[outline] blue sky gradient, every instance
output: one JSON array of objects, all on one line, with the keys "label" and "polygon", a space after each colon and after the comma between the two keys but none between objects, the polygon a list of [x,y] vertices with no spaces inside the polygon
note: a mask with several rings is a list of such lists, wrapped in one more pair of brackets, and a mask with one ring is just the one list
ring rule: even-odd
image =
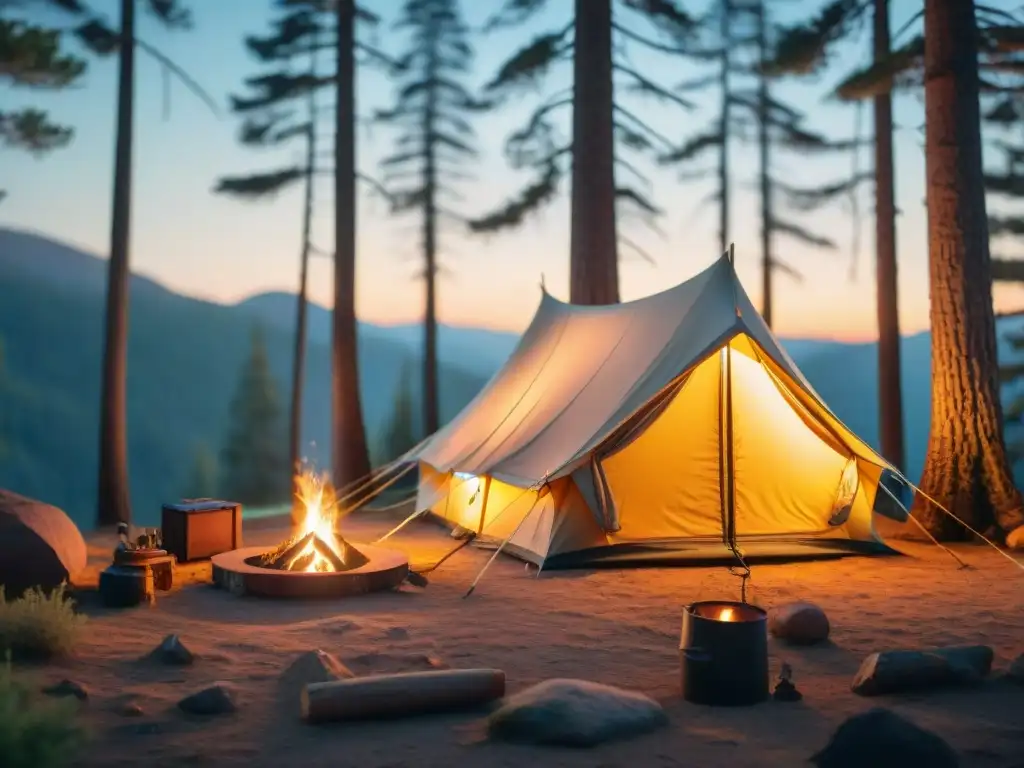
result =
[{"label": "blue sky gradient", "polygon": [[[165,120],[163,72],[157,63],[142,52],[138,56],[132,268],[182,292],[229,304],[256,292],[296,289],[302,202],[299,188],[264,203],[245,203],[211,193],[218,176],[288,165],[303,154],[301,146],[258,152],[237,145],[238,120],[226,111],[218,119],[177,81],[170,84],[170,118]],[[77,127],[71,147],[41,159],[7,151],[0,155],[8,198],[0,208],[0,224],[34,230],[105,256],[108,246],[116,90],[115,61],[93,62],[81,87],[57,95],[15,90],[8,106],[35,105],[52,110],[53,117]],[[568,294],[568,204],[566,187],[557,202],[519,231],[479,238],[450,225],[442,234],[445,274],[439,291],[443,322],[521,331],[537,306],[541,274],[556,297]],[[875,337],[871,190],[863,189],[860,259],[854,276],[849,274],[854,225],[843,206],[792,217],[838,241],[839,251],[817,251],[779,236],[777,255],[806,275],[803,283],[777,276],[776,329],[781,335],[865,339]],[[657,292],[696,273],[717,257],[717,210],[703,199],[712,191],[714,181],[684,181],[651,161],[636,160],[652,178],[654,199],[665,209],[660,236],[628,218],[619,226],[656,258],[654,266],[625,252],[621,273],[624,300]],[[242,35],[265,32],[272,14],[265,0],[194,1],[196,29],[189,33],[167,33],[143,13],[138,34],[184,66],[220,102],[260,68],[243,49]],[[364,320],[383,323],[414,322],[422,311],[416,216],[391,217],[385,203],[363,187],[359,207],[358,312]],[[923,107],[920,95],[905,95],[896,101],[901,312],[904,331],[913,332],[927,326],[926,215],[924,204]],[[504,140],[545,96],[569,86],[569,65],[561,64],[540,90],[476,121],[481,156],[471,169],[477,178],[457,184],[465,200],[451,205],[468,216],[485,212],[516,191],[526,177],[509,170],[502,154]],[[840,137],[853,135],[857,109],[825,99],[842,71],[867,60],[867,38],[847,46],[828,73],[813,81],[784,82],[774,92],[808,114],[808,126]],[[759,302],[757,158],[752,146],[734,152],[733,236],[740,274],[754,301]],[[568,22],[572,0],[550,0],[548,9],[525,27],[474,38],[478,58],[467,82],[480,86],[523,41]],[[661,133],[680,143],[713,120],[716,95],[712,90],[693,113],[627,95],[630,106]],[[777,154],[773,172],[794,185],[827,183],[850,171],[852,155],[821,159]],[[634,44],[628,48],[631,64],[651,79],[670,86],[703,73],[698,66],[641,51]],[[361,172],[373,174],[393,146],[391,130],[379,126],[360,129],[357,148]],[[382,75],[364,68],[359,75],[358,107],[364,117],[390,101],[394,88]],[[328,251],[332,245],[331,182],[325,175],[317,186],[316,243]],[[375,36],[382,49],[399,51],[403,41],[390,27],[401,0],[366,0],[386,21]],[[331,301],[329,261],[320,258],[312,268],[312,297],[327,306]],[[497,2],[464,2],[468,21],[478,27]],[[1013,289],[997,292],[997,307],[1024,305],[1024,295]],[[897,2],[892,28],[900,29],[919,4]],[[783,23],[818,6],[819,2],[788,3]],[[95,6],[116,21],[116,0],[95,0]],[[861,111],[861,136],[871,136],[870,106]],[[861,169],[870,169],[871,155],[865,148],[859,159]],[[649,33],[643,21],[629,20],[630,27]],[[697,13],[704,1],[688,6]]]}]

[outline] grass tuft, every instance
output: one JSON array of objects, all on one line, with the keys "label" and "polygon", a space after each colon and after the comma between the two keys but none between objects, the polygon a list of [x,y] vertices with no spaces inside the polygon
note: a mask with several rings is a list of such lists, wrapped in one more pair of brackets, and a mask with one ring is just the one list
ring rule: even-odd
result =
[{"label": "grass tuft", "polygon": [[67,596],[66,586],[62,585],[48,593],[38,588],[31,589],[15,600],[8,600],[0,586],[0,654],[6,653],[17,660],[39,661],[67,655],[73,650],[86,617],[75,612],[73,601]]}]

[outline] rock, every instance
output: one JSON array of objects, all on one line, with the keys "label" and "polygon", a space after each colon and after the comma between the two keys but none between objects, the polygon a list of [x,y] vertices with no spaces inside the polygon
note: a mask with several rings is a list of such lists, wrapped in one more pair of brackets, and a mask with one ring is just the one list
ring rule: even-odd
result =
[{"label": "rock", "polygon": [[811,762],[822,768],[905,768],[912,766],[927,766],[931,768],[958,768],[959,760],[954,750],[939,736],[884,708],[876,708],[850,718],[840,725],[825,748],[811,758]]},{"label": "rock", "polygon": [[151,657],[167,665],[182,666],[190,665],[195,661],[195,656],[181,641],[178,635],[172,634],[165,637],[158,647],[152,652]]},{"label": "rock", "polygon": [[236,700],[237,696],[236,689],[230,683],[217,682],[184,698],[178,702],[179,709],[190,714],[206,716],[227,714],[235,712],[237,708]]},{"label": "rock", "polygon": [[79,530],[61,509],[0,489],[0,581],[8,598],[16,598],[26,590],[36,586],[49,590],[71,580],[87,566],[87,546]]},{"label": "rock", "polygon": [[1007,672],[1007,678],[1016,683],[1024,685],[1024,652],[1015,659],[1010,666]]},{"label": "rock", "polygon": [[299,701],[302,691],[307,685],[351,678],[355,677],[354,673],[333,655],[320,649],[302,653],[281,673],[278,683],[279,691],[290,705]]},{"label": "rock", "polygon": [[1006,547],[1011,550],[1024,550],[1024,526],[1019,526],[1008,534],[1005,540]]},{"label": "rock", "polygon": [[768,615],[768,629],[772,635],[791,644],[798,645],[810,645],[823,642],[828,639],[830,631],[829,621],[824,611],[816,605],[808,602],[795,602],[772,608]]},{"label": "rock", "polygon": [[397,640],[404,640],[409,638],[409,633],[407,629],[400,626],[392,627],[385,630],[384,634],[388,639]]},{"label": "rock", "polygon": [[58,683],[42,689],[42,692],[46,695],[57,697],[74,697],[81,701],[86,701],[88,698],[88,690],[81,684],[72,680],[64,679]]},{"label": "rock", "polygon": [[960,685],[980,682],[990,672],[994,654],[988,646],[968,646],[933,649],[922,651],[903,650],[875,653],[866,658],[857,673],[851,686],[854,693],[865,696],[871,696],[951,685]]},{"label": "rock", "polygon": [[139,717],[145,714],[144,710],[138,702],[129,701],[120,705],[117,709],[117,713],[125,717]]},{"label": "rock", "polygon": [[488,720],[488,731],[493,738],[538,744],[587,747],[648,732],[668,723],[668,717],[658,702],[640,693],[580,680],[551,679],[511,696]]}]

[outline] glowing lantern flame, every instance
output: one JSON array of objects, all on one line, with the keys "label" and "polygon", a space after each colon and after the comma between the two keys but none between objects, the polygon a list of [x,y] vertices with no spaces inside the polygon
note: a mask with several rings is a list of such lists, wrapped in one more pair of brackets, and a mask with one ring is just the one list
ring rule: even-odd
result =
[{"label": "glowing lantern flame", "polygon": [[731,622],[735,621],[735,613],[733,607],[723,607],[718,616],[718,620],[725,622]]}]

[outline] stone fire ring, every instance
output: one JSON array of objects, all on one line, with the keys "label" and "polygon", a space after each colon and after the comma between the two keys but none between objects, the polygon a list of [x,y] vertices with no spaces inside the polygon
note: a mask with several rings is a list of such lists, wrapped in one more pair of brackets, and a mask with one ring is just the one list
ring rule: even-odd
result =
[{"label": "stone fire ring", "polygon": [[406,578],[409,571],[408,555],[400,551],[363,544],[354,545],[369,561],[363,566],[342,572],[314,572],[288,571],[264,568],[250,562],[257,562],[258,557],[273,549],[256,547],[238,549],[212,556],[213,581],[215,585],[238,595],[248,595],[271,598],[333,598],[350,596],[397,588]]}]

